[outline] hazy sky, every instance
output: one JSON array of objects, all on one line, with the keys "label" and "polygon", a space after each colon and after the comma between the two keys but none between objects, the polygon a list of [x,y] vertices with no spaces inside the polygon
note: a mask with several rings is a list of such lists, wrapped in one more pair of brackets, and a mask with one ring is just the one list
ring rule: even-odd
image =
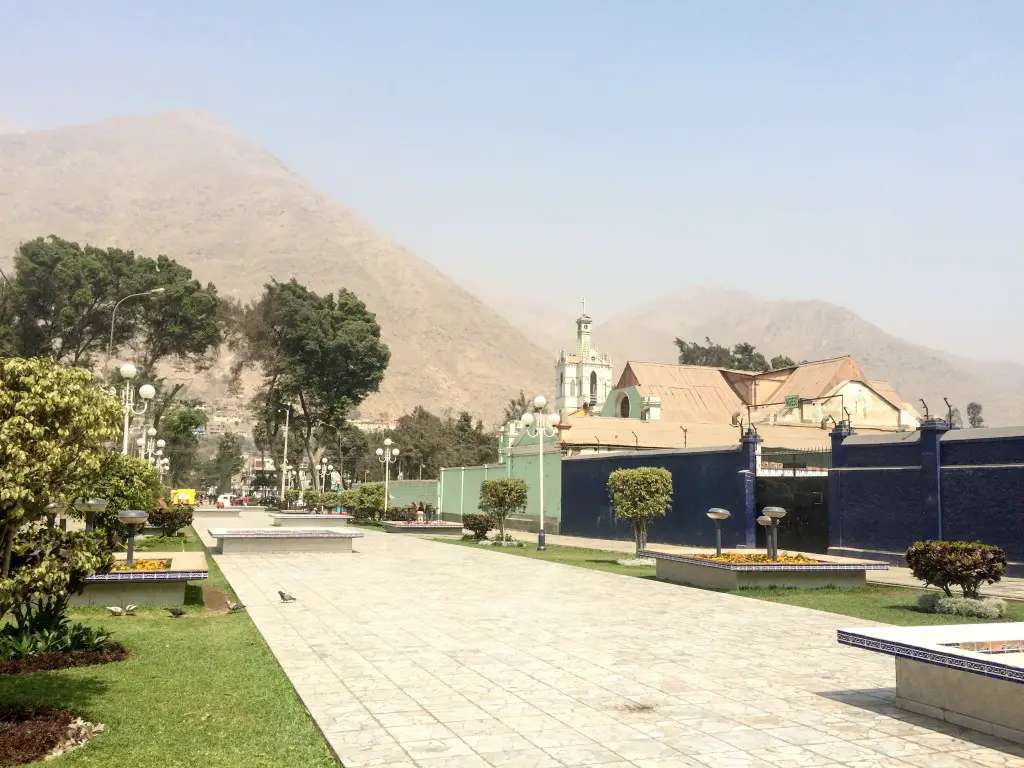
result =
[{"label": "hazy sky", "polygon": [[69,2],[0,0],[0,115],[38,129],[183,106],[205,110],[265,144],[291,166],[420,255],[465,282],[508,294],[520,289],[574,310],[581,293],[600,317],[693,284],[729,285],[772,298],[821,298],[845,305],[888,330],[920,342],[978,356],[1024,360],[1024,44],[1024,1],[965,0],[707,2],[594,0],[287,2]]}]

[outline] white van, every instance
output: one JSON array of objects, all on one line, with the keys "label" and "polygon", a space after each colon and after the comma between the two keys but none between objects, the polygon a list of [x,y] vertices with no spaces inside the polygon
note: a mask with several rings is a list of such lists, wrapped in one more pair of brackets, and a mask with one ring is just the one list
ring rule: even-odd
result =
[{"label": "white van", "polygon": [[216,508],[224,508],[236,506],[238,505],[237,497],[231,494],[225,494],[218,496],[216,502]]}]

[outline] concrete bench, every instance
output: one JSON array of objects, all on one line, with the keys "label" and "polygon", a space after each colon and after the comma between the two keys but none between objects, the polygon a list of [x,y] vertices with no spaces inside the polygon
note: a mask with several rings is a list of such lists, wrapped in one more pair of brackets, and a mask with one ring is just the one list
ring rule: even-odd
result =
[{"label": "concrete bench", "polygon": [[838,643],[895,657],[896,705],[904,709],[1019,743],[1024,743],[1024,622],[1013,623],[894,627],[838,630]]},{"label": "concrete bench", "polygon": [[209,528],[208,532],[211,538],[215,539],[217,551],[222,554],[248,553],[315,552],[353,552],[353,539],[365,536],[363,532],[328,528],[301,528],[275,527],[269,528],[231,529],[225,528]]},{"label": "concrete bench", "polygon": [[278,526],[312,528],[335,528],[344,526],[354,517],[350,515],[330,513],[324,514],[300,513],[270,513],[271,526]]},{"label": "concrete bench", "polygon": [[462,523],[439,521],[426,522],[386,521],[383,523],[386,533],[392,533],[430,535],[461,535],[463,530]]}]

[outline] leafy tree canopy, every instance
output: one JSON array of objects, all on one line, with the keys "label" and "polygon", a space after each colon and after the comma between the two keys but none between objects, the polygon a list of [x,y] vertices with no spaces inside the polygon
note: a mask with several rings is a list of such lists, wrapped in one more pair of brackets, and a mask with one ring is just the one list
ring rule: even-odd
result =
[{"label": "leafy tree canopy", "polygon": [[967,406],[966,410],[968,421],[971,428],[979,428],[984,426],[983,408],[980,403],[971,401]]},{"label": "leafy tree canopy", "polygon": [[751,344],[745,342],[734,345],[731,349],[713,342],[706,336],[704,346],[697,342],[689,342],[677,337],[674,342],[679,351],[679,363],[683,365],[695,365],[757,372],[792,367],[797,364],[790,357],[783,355],[774,356],[770,362]]},{"label": "leafy tree canopy", "polygon": [[167,480],[171,487],[192,487],[198,465],[198,453],[200,441],[196,430],[206,429],[208,417],[198,401],[178,402],[164,413],[160,429],[161,435],[166,441],[165,454],[170,461],[170,473]]},{"label": "leafy tree canopy", "polygon": [[499,526],[499,533],[502,541],[505,537],[504,523],[508,515],[524,512],[527,506],[528,492],[528,486],[525,480],[518,478],[499,478],[483,481],[480,486],[479,509],[492,516]]},{"label": "leafy tree canopy", "polygon": [[261,442],[277,434],[283,425],[285,408],[291,407],[290,439],[300,446],[310,466],[317,466],[329,434],[322,426],[343,424],[347,415],[369,394],[378,390],[390,358],[390,350],[380,339],[380,328],[375,317],[358,297],[345,289],[321,297],[293,279],[287,283],[270,282],[260,299],[244,309],[233,346],[240,354],[240,363],[235,372],[246,366],[259,366],[263,372],[263,387],[252,403],[256,423],[261,424]]},{"label": "leafy tree canopy", "polygon": [[[395,429],[373,441],[378,445],[385,437],[390,437],[402,452],[399,458],[406,478],[418,478],[421,465],[424,478],[437,479],[442,467],[463,466],[475,466],[497,461],[497,436],[491,431],[485,429],[482,421],[476,420],[466,411],[455,417],[448,415],[440,417],[419,406],[410,413],[399,418]],[[380,472],[379,462],[371,461],[370,466],[372,477],[377,477]]]},{"label": "leafy tree canopy", "polygon": [[509,403],[505,406],[502,424],[506,424],[510,421],[516,421],[524,414],[532,410],[532,402],[528,402],[524,392],[521,389],[517,397],[510,399]]},{"label": "leafy tree canopy", "polygon": [[632,469],[619,469],[610,474],[607,485],[615,515],[619,518],[632,519],[637,553],[646,547],[649,522],[655,517],[665,515],[671,506],[673,490],[672,475],[667,469],[655,467],[641,467]]},{"label": "leafy tree canopy", "polygon": [[216,452],[210,461],[205,473],[209,483],[216,486],[219,494],[229,493],[232,489],[232,477],[242,469],[244,462],[241,443],[237,435],[230,433],[225,433],[219,440]]},{"label": "leafy tree canopy", "polygon": [[101,469],[106,455],[105,444],[116,439],[121,413],[119,403],[94,384],[88,370],[64,367],[54,359],[0,358],[0,536],[4,552],[2,575],[6,576],[15,534],[20,526],[41,519],[48,503],[58,501],[69,503],[79,496]]}]

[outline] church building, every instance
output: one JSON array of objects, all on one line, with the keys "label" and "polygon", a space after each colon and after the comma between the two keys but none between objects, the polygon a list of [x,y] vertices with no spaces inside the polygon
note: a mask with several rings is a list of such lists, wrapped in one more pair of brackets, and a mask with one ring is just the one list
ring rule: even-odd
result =
[{"label": "church building", "polygon": [[592,345],[591,336],[592,318],[586,314],[586,303],[584,299],[582,314],[576,319],[576,350],[567,354],[565,350],[561,351],[555,365],[555,406],[558,411],[570,413],[581,410],[596,413],[601,413],[614,382],[612,364],[608,354],[602,354]]}]

